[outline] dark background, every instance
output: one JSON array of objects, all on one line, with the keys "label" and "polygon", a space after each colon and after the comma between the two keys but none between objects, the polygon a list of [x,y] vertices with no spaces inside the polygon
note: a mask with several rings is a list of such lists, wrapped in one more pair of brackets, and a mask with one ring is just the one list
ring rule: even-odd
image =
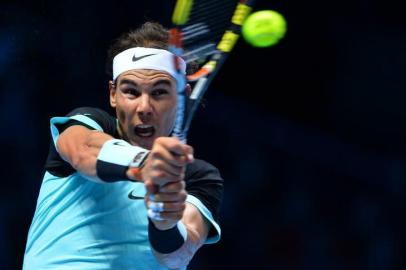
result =
[{"label": "dark background", "polygon": [[[226,181],[226,190],[222,211],[223,238],[219,244],[203,247],[191,263],[191,269],[405,269],[405,208],[406,147],[404,140],[406,133],[406,112],[405,105],[406,22],[402,1],[355,0],[277,1],[258,1],[255,10],[274,9],[284,14],[288,22],[288,34],[276,47],[256,49],[241,41],[214,82],[208,95],[205,108],[198,113],[190,134],[190,142],[195,148],[196,156],[207,160],[219,167]],[[50,117],[64,114],[78,106],[94,106],[109,110],[107,85],[108,77],[105,72],[106,51],[110,43],[122,33],[146,20],[154,20],[168,25],[173,1],[19,1],[1,0],[0,5],[0,114],[1,132],[0,261],[0,269],[20,269],[28,230],[34,212],[50,138],[49,129]]]}]

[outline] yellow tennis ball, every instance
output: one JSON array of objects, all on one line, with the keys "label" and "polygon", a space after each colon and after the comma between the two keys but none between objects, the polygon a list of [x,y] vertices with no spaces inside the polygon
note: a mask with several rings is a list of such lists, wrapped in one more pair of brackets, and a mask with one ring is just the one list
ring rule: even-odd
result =
[{"label": "yellow tennis ball", "polygon": [[244,38],[247,42],[253,46],[258,47],[266,47],[274,45],[278,43],[284,36],[286,32],[287,28],[287,24],[285,18],[279,13],[275,11],[271,10],[261,10],[263,11],[258,11],[251,14],[248,17],[245,21],[242,27],[242,34]]}]

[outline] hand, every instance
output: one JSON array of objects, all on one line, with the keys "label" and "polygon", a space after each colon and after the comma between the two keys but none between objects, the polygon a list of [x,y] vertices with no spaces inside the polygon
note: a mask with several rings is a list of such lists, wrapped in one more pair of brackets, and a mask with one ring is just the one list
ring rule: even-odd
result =
[{"label": "hand", "polygon": [[147,195],[145,200],[149,215],[157,228],[163,230],[171,228],[182,218],[185,207],[185,203],[187,194],[185,187],[184,177],[186,165],[193,162],[193,147],[183,144],[178,139],[171,137],[162,137],[156,139],[143,168],[141,171],[143,181],[147,191]]}]

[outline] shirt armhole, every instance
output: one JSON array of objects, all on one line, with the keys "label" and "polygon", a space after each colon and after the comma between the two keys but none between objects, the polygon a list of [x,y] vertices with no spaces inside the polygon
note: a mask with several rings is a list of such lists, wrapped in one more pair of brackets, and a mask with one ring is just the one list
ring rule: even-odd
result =
[{"label": "shirt armhole", "polygon": [[92,119],[84,115],[73,115],[75,116],[67,117],[54,117],[50,119],[51,133],[52,137],[55,148],[57,149],[57,141],[59,137],[60,133],[60,132],[57,126],[60,125],[66,124],[67,122],[71,120],[75,120],[86,125],[91,127],[96,130],[103,131],[102,127],[95,121]]},{"label": "shirt armhole", "polygon": [[214,233],[209,234],[208,238],[206,239],[205,244],[213,244],[219,241],[221,237],[221,229],[219,225],[214,219],[212,214],[204,204],[196,197],[192,195],[188,194],[186,200],[189,203],[193,204],[205,218],[209,221],[212,226]]}]

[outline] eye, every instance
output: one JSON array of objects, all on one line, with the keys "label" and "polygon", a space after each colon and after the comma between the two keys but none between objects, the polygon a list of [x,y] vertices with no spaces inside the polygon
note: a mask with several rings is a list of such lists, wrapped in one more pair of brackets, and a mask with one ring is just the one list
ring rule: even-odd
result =
[{"label": "eye", "polygon": [[124,93],[122,94],[124,94],[128,96],[135,97],[139,97],[141,95],[139,91],[137,89],[133,88],[124,88],[120,90]]},{"label": "eye", "polygon": [[160,97],[168,94],[170,92],[167,89],[163,88],[156,88],[158,89],[154,89],[151,94],[152,96],[156,97]]}]

